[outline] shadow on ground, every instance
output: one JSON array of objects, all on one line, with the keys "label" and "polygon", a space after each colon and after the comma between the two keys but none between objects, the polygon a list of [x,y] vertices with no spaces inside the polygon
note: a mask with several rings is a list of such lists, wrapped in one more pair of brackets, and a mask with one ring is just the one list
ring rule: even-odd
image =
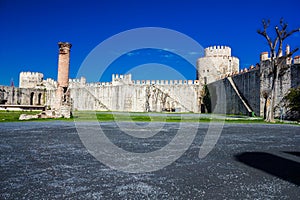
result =
[{"label": "shadow on ground", "polygon": [[[269,153],[261,152],[245,152],[235,155],[236,160],[254,168],[258,169],[275,176],[282,179],[290,182],[299,186],[300,186],[300,163],[281,157]],[[294,155],[299,156],[300,152],[284,152]]]}]

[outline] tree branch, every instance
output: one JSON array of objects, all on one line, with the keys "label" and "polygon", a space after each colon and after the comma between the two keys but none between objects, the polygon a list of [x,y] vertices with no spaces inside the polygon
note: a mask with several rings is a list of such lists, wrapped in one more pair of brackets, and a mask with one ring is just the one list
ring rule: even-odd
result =
[{"label": "tree branch", "polygon": [[295,48],[295,49],[291,51],[291,52],[287,54],[282,56],[282,59],[286,59],[287,58],[292,57],[293,54],[299,50],[299,48]]},{"label": "tree branch", "polygon": [[289,24],[285,23],[283,18],[281,18],[280,21],[281,30],[286,30],[286,29],[288,25]]},{"label": "tree branch", "polygon": [[[282,35],[282,31],[284,30],[279,30],[278,26],[276,26],[275,29],[277,35],[276,39],[274,43],[274,48],[276,48],[278,40],[279,42],[279,46],[278,51],[276,57],[279,57],[280,54],[282,54],[282,45],[283,41],[281,35]],[[280,23],[282,23],[281,21]]]},{"label": "tree branch", "polygon": [[286,55],[286,58],[290,57],[296,52],[300,49],[299,48],[295,48],[295,49],[290,52],[290,53]]},{"label": "tree branch", "polygon": [[269,19],[267,23],[265,20],[262,20],[263,27],[263,31],[259,30],[257,30],[257,33],[261,35],[266,38],[266,39],[271,50],[271,52],[274,52],[274,47],[270,37],[268,36],[267,31],[268,26],[269,28],[270,21]]},{"label": "tree branch", "polygon": [[300,28],[296,29],[295,29],[289,32],[290,33],[285,33],[283,37],[283,39],[285,39],[291,35],[296,32],[300,32]]}]

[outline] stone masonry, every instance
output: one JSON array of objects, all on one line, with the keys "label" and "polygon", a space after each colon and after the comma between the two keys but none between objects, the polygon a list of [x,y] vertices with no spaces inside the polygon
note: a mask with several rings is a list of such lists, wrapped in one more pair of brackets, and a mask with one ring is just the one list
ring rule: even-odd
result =
[{"label": "stone masonry", "polygon": [[83,78],[75,80],[70,79],[70,84],[71,98],[73,102],[73,109],[78,110],[90,110],[113,111],[145,112],[159,112],[163,111],[190,112],[200,112],[199,105],[200,91],[203,86],[199,84],[199,81],[185,80],[131,80],[131,74],[125,75],[112,75],[112,82],[108,83],[85,83],[85,79]]},{"label": "stone masonry", "polygon": [[[271,64],[268,52],[262,52],[260,56],[260,63],[255,67],[253,66],[248,69],[241,70],[239,73],[228,74],[226,78],[221,79],[208,84],[211,94],[215,96],[212,98],[221,98],[220,102],[225,102],[226,106],[226,114],[243,114],[248,115],[253,113],[257,116],[264,116],[266,111],[265,107],[268,103],[265,94],[266,93],[270,92],[272,77],[270,76]],[[283,75],[278,78],[277,85],[277,94],[275,106],[275,116],[279,118],[281,113],[287,117],[288,117],[289,113],[285,106],[285,102],[283,98],[288,92],[290,88],[295,88],[300,87],[300,63],[298,60],[298,56],[295,56],[294,61],[290,58],[287,58],[285,64],[287,69]],[[224,86],[226,95],[216,95],[216,90]],[[286,54],[289,54],[289,46],[287,46]],[[232,79],[233,85],[228,81],[229,77]],[[234,91],[234,86],[238,92]],[[220,112],[222,111],[216,110],[214,112]],[[246,109],[248,106],[250,110]]]},{"label": "stone masonry", "polygon": [[35,72],[21,72],[19,76],[20,76],[19,81],[19,87],[22,88],[42,88],[43,86],[43,76],[45,76],[41,73]]},{"label": "stone masonry", "polygon": [[58,44],[59,48],[58,65],[57,85],[54,109],[56,111],[56,115],[60,117],[70,118],[71,112],[71,103],[69,87],[69,76],[70,56],[70,50],[72,45],[70,43],[64,42],[59,42]]},{"label": "stone masonry", "polygon": [[237,73],[239,70],[239,59],[235,57],[231,56],[231,48],[226,46],[213,46],[211,47],[205,48],[205,56],[197,60],[197,78],[200,82],[202,84],[208,84],[214,82],[223,78],[227,75],[234,73]]},{"label": "stone masonry", "polygon": [[[208,84],[211,95],[214,95],[212,104],[218,102],[219,106],[213,105],[215,107],[220,109],[223,105],[227,107],[222,111],[228,114],[254,114],[258,116],[263,116],[265,100],[263,94],[270,86],[270,78],[267,74],[270,66],[268,52],[262,52],[260,64],[239,71],[239,59],[235,57],[231,56],[231,48],[226,46],[216,46],[205,48],[205,57],[197,59],[197,80],[132,80],[131,74],[124,75],[112,74],[112,82],[105,82],[87,83],[85,78],[75,79],[69,79],[70,55],[71,44],[66,42],[57,43],[59,47],[58,62],[58,70],[57,81],[50,79],[43,79],[43,73],[23,72],[20,73],[20,88],[5,86],[1,86],[0,93],[0,104],[13,105],[45,105],[48,110],[56,117],[70,117],[72,110],[126,111],[131,112],[160,112],[164,111],[177,112],[200,112],[203,105],[203,90],[204,84]],[[283,105],[282,99],[289,89],[300,86],[300,56],[295,56],[294,61],[290,58],[286,60],[286,64],[289,68],[286,73],[278,82],[278,87],[276,109],[276,115],[278,116],[279,110]],[[289,45],[285,50],[289,52]],[[223,86],[224,91],[220,91]],[[213,111],[218,112],[217,108]],[[214,94],[219,93],[223,95]]]}]

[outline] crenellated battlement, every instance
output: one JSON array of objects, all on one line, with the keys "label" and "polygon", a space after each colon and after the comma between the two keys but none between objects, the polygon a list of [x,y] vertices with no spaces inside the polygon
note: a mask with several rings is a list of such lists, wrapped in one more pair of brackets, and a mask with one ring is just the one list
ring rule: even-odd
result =
[{"label": "crenellated battlement", "polygon": [[19,76],[19,87],[22,88],[34,88],[42,85],[44,75],[42,73],[36,72],[21,72]]},{"label": "crenellated battlement", "polygon": [[[132,80],[132,76],[131,74],[127,74],[123,75],[113,74],[112,77],[112,85],[117,85],[113,83],[118,81],[132,85],[154,85],[152,84],[161,85],[187,85],[185,84],[192,85],[199,85],[199,81],[197,80]],[[106,85],[105,83],[104,85]]]},{"label": "crenellated battlement", "polygon": [[200,85],[199,80],[134,80],[131,82],[135,85]]},{"label": "crenellated battlement", "polygon": [[131,84],[132,82],[131,78],[131,74],[126,74],[124,75],[120,74],[122,75],[116,74],[112,74],[112,85],[118,85],[127,84]]},{"label": "crenellated battlement", "polygon": [[[271,60],[271,55],[269,55],[269,52],[261,52],[260,57],[260,61],[263,62],[261,61]],[[290,45],[287,44],[286,47],[285,52],[285,56],[289,54],[290,52]],[[286,60],[286,64],[292,64],[292,62],[293,58],[291,57],[287,57]],[[296,55],[294,58],[294,64],[296,64],[300,62],[297,57]],[[277,56],[282,57],[283,55],[283,53],[282,52]]]},{"label": "crenellated battlement", "polygon": [[57,81],[55,81],[55,80],[51,78],[47,78],[47,79],[43,81],[46,83],[48,83],[52,85],[57,85]]},{"label": "crenellated battlement", "polygon": [[55,81],[55,80],[51,78],[47,78],[46,80],[43,80],[43,84],[47,91],[48,90],[52,90],[57,89],[57,81]]},{"label": "crenellated battlement", "polygon": [[207,48],[205,48],[205,57],[213,57],[222,56],[226,56],[230,57],[231,55],[231,48],[227,46],[211,46]]},{"label": "crenellated battlement", "polygon": [[76,83],[84,85],[86,84],[86,78],[84,77],[79,77],[81,78],[73,79],[69,79],[69,84],[71,84]]},{"label": "crenellated battlement", "polygon": [[80,79],[69,79],[69,83],[80,83]]},{"label": "crenellated battlement", "polygon": [[121,75],[117,74],[112,75],[112,79],[113,78],[112,82],[97,82],[87,83],[82,81],[83,79],[85,80],[84,76],[79,79],[69,79],[70,87],[73,88],[78,87],[83,85],[88,87],[92,87],[111,86],[130,85],[134,86],[135,85],[170,85],[168,86],[175,85],[200,85],[200,84],[199,80],[131,80],[131,79],[132,75],[130,74]]},{"label": "crenellated battlement", "polygon": [[93,82],[89,83],[86,83],[86,86],[89,87],[93,87],[108,86],[112,86],[112,82]]},{"label": "crenellated battlement", "polygon": [[31,72],[27,71],[29,72],[20,72],[20,76],[25,77],[42,77],[42,79],[44,75],[42,73],[36,72]]},{"label": "crenellated battlement", "polygon": [[234,71],[230,73],[224,74],[221,76],[221,80],[222,79],[229,77],[232,77],[243,74],[250,72],[254,70],[259,70],[259,66],[258,65],[256,66],[252,65],[248,68],[241,69],[238,71]]}]

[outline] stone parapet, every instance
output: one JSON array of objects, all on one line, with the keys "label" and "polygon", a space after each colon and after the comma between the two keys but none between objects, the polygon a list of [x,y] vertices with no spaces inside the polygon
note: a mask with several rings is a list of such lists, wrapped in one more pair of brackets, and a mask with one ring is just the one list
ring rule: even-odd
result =
[{"label": "stone parapet", "polygon": [[231,48],[227,46],[210,46],[212,47],[205,48],[205,57],[209,57],[226,56],[231,56]]},{"label": "stone parapet", "polygon": [[42,73],[36,72],[21,72],[19,75],[19,87],[22,88],[35,88],[39,86],[42,86],[43,80],[44,75]]}]

